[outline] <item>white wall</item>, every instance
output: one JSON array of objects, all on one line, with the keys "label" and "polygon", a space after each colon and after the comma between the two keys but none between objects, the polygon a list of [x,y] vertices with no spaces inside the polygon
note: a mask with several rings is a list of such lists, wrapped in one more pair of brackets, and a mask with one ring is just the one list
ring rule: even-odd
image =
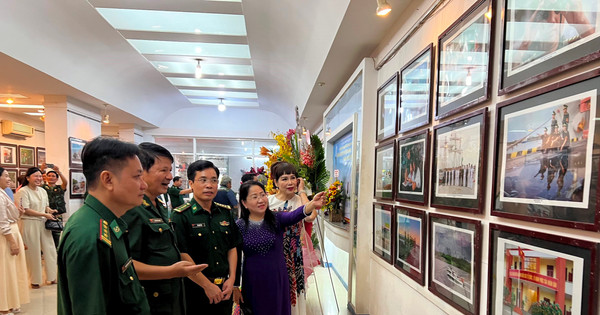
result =
[{"label": "white wall", "polygon": [[235,192],[239,191],[242,173],[240,170],[248,171],[252,166],[252,160],[248,159],[244,156],[233,156],[229,158],[229,175],[232,179],[232,188]]},{"label": "white wall", "polygon": [[25,138],[19,137],[7,136],[0,134],[0,142],[5,143],[21,145],[36,147],[44,147],[45,140],[44,131],[44,123],[38,118],[30,118],[20,114],[15,114],[3,112],[0,112],[0,120],[8,120],[28,125],[34,127],[34,136]]},{"label": "white wall", "polygon": [[[348,231],[334,226],[325,220],[320,221],[325,223],[320,226],[325,226],[324,237],[324,244],[328,262],[332,264],[335,271],[347,287],[348,283],[349,253],[350,247],[350,240]],[[323,258],[325,260],[324,255]]]}]

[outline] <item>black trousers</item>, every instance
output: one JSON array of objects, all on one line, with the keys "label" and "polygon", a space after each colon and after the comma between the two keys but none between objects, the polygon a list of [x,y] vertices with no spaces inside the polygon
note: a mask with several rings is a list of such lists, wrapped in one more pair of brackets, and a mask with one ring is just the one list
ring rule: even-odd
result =
[{"label": "black trousers", "polygon": [[[192,281],[186,278],[184,280],[185,286],[186,306],[187,314],[190,315],[231,315],[232,313],[233,303],[232,294],[229,299],[216,304],[211,304],[210,301],[206,295],[204,289]],[[222,284],[218,286],[222,289]]]}]

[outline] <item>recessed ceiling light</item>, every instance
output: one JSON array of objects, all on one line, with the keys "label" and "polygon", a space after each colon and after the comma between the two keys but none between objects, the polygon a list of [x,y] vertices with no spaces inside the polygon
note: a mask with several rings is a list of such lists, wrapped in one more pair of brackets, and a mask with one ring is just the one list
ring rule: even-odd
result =
[{"label": "recessed ceiling light", "polygon": [[14,102],[14,100],[10,98],[6,100],[6,103],[9,104],[13,104]]},{"label": "recessed ceiling light", "polygon": [[194,31],[196,33],[198,33],[196,34],[203,32],[201,30],[196,28]]},{"label": "recessed ceiling light", "polygon": [[224,74],[225,73],[221,72],[219,74],[218,72],[219,76],[224,76]]},{"label": "recessed ceiling light", "polygon": [[219,95],[223,96],[224,94],[225,96],[225,92],[223,91],[219,91]]},{"label": "recessed ceiling light", "polygon": [[164,52],[164,50],[162,49],[156,49],[155,52]]},{"label": "recessed ceiling light", "polygon": [[151,27],[156,29],[161,28],[161,25],[154,25]]},{"label": "recessed ceiling light", "polygon": [[11,104],[13,105],[5,104],[0,104],[0,108],[16,108],[35,109],[42,109],[45,107],[42,105],[35,105],[17,104]]},{"label": "recessed ceiling light", "polygon": [[195,52],[197,53],[201,53],[202,52],[202,48],[200,47],[195,47]]},{"label": "recessed ceiling light", "polygon": [[222,88],[226,87],[225,86],[224,84],[219,84],[218,86]]},{"label": "recessed ceiling light", "polygon": [[160,64],[158,66],[159,69],[167,69],[170,67]]}]

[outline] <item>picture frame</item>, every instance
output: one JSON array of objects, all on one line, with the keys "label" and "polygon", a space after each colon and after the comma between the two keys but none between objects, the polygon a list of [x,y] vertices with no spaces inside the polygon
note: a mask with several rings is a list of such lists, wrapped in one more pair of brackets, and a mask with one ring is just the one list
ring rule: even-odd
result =
[{"label": "picture frame", "polygon": [[14,168],[18,167],[18,156],[17,145],[10,144],[6,143],[0,143],[0,166],[5,167],[14,167]]},{"label": "picture frame", "polygon": [[421,285],[425,285],[425,278],[427,243],[427,215],[425,211],[400,206],[396,206],[394,209],[395,232],[394,233],[394,265],[396,268]]},{"label": "picture frame", "polygon": [[437,126],[433,129],[433,152],[432,157],[433,163],[432,168],[433,172],[431,182],[431,198],[430,203],[432,207],[440,208],[473,213],[482,213],[485,196],[485,184],[487,141],[487,109],[484,108]]},{"label": "picture frame", "polygon": [[597,298],[598,244],[578,239],[554,235],[495,224],[490,224],[489,244],[488,299],[488,315],[506,314],[505,310],[524,311],[542,313],[543,310],[558,309],[563,314],[597,314]]},{"label": "picture frame", "polygon": [[428,203],[429,187],[428,183],[430,166],[429,159],[430,136],[429,129],[427,129],[398,139],[396,146],[397,180],[395,193],[396,201],[425,206]]},{"label": "picture frame", "polygon": [[82,168],[83,165],[81,159],[81,152],[87,141],[80,139],[72,137],[69,137],[69,164],[70,168]]},{"label": "picture frame", "polygon": [[18,152],[19,168],[25,168],[34,167],[36,166],[35,149],[34,147],[19,145],[18,148]]},{"label": "picture frame", "polygon": [[430,251],[429,266],[429,291],[464,314],[479,314],[480,275],[481,261],[481,235],[482,227],[480,222],[475,220],[455,217],[433,213],[429,213],[429,247]]},{"label": "picture frame", "polygon": [[399,99],[398,122],[398,133],[403,133],[430,123],[430,112],[434,78],[433,77],[433,44],[431,43],[406,64],[400,71],[399,88],[400,94]]},{"label": "picture frame", "polygon": [[495,173],[491,214],[496,216],[586,230],[599,231],[600,214],[597,198],[598,172],[600,168],[598,164],[599,134],[600,126],[597,120],[599,94],[596,89],[600,81],[600,70],[597,69],[530,92],[498,104],[497,111],[497,126],[494,157],[497,167]]},{"label": "picture frame", "polygon": [[25,176],[27,172],[27,169],[18,169],[18,176],[23,176],[21,175]]},{"label": "picture frame", "polygon": [[373,252],[387,262],[392,264],[393,256],[393,242],[392,238],[393,234],[393,217],[392,219],[393,206],[391,205],[380,203],[373,203]]},{"label": "picture frame", "polygon": [[80,199],[84,198],[85,193],[87,189],[87,183],[86,179],[82,170],[77,170],[71,169],[69,172],[70,177],[69,181],[70,197],[72,199]]},{"label": "picture frame", "polygon": [[41,147],[36,147],[36,158],[38,167],[41,167],[42,165],[42,164],[46,163],[46,153],[45,148]]},{"label": "picture frame", "polygon": [[438,74],[436,112],[436,120],[446,117],[485,101],[489,99],[491,86],[490,76],[491,72],[489,65],[492,64],[493,47],[494,15],[492,14],[495,0],[480,0],[474,4],[455,22],[438,37]]},{"label": "picture frame", "polygon": [[592,61],[600,57],[600,9],[595,1],[581,0],[561,1],[527,2],[523,3],[513,0],[501,0],[502,34],[501,72],[499,74],[499,96],[514,91],[572,68]]},{"label": "picture frame", "polygon": [[397,71],[377,90],[377,117],[376,142],[381,142],[396,135],[397,126],[398,96],[398,80],[399,76]]},{"label": "picture frame", "polygon": [[375,174],[374,193],[374,197],[379,200],[394,200],[395,182],[395,141],[390,141],[379,145],[375,149]]},{"label": "picture frame", "polygon": [[9,186],[14,193],[18,185],[17,178],[18,174],[18,170],[16,169],[5,169],[8,173],[9,176],[11,180],[11,184]]}]

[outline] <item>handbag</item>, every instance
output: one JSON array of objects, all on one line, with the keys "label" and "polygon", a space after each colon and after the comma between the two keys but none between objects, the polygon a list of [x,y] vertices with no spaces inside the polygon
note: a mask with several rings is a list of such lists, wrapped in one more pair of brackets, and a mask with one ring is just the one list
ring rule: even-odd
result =
[{"label": "handbag", "polygon": [[47,220],[45,223],[45,228],[52,231],[59,232],[63,231],[64,227],[63,222],[58,220],[54,221],[55,220]]}]

